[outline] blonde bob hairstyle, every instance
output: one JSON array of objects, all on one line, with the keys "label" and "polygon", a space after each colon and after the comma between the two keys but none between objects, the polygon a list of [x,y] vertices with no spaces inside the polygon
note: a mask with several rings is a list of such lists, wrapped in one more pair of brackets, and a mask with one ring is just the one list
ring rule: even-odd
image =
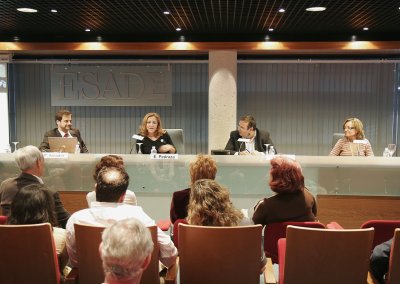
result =
[{"label": "blonde bob hairstyle", "polygon": [[189,170],[191,179],[191,187],[197,180],[202,179],[210,179],[214,180],[216,176],[217,172],[217,166],[215,161],[210,155],[206,155],[200,154],[194,160],[190,162]]},{"label": "blonde bob hairstyle", "polygon": [[364,139],[365,137],[364,131],[363,128],[363,123],[357,118],[349,118],[345,120],[343,124],[343,131],[345,128],[345,124],[348,122],[352,122],[354,128],[356,133],[356,139]]},{"label": "blonde bob hairstyle", "polygon": [[189,224],[204,226],[238,226],[244,217],[244,215],[239,210],[235,208],[230,200],[229,190],[219,185],[216,181],[208,179],[200,179],[195,182],[191,189],[188,210],[188,215],[187,220]]},{"label": "blonde bob hairstyle", "polygon": [[156,132],[157,138],[166,132],[162,127],[160,115],[154,112],[150,112],[145,115],[140,126],[140,132],[139,130],[140,135],[148,137],[147,125],[147,120],[151,117],[155,117],[157,121],[157,128]]}]

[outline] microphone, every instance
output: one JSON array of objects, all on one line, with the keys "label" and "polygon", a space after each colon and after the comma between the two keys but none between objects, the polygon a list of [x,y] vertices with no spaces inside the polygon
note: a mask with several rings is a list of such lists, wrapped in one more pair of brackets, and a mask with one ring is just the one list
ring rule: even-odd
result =
[{"label": "microphone", "polygon": [[236,141],[241,142],[239,148],[239,153],[241,152],[241,148],[243,144],[243,143],[247,143],[250,142],[250,139],[246,138],[240,138]]},{"label": "microphone", "polygon": [[[131,137],[134,139],[137,141],[137,140],[141,141],[145,138],[143,136],[136,134],[135,134]],[[129,155],[130,154],[131,154],[133,150],[134,145],[136,145],[136,143],[133,143],[130,149]]]}]

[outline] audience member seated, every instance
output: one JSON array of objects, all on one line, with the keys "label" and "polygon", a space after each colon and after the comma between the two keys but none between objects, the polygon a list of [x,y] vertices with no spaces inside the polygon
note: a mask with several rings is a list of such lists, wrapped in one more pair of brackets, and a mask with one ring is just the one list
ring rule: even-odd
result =
[{"label": "audience member seated", "polygon": [[11,205],[10,215],[8,219],[8,224],[15,225],[49,223],[52,225],[54,239],[61,270],[64,268],[67,263],[68,259],[66,248],[66,230],[55,226],[57,226],[57,221],[54,208],[54,201],[52,193],[48,190],[46,186],[41,184],[32,184],[22,188],[15,196]]},{"label": "audience member seated", "polygon": [[370,271],[371,273],[379,283],[380,284],[385,284],[384,276],[388,272],[389,266],[389,262],[391,249],[393,241],[393,238],[383,243],[376,246],[373,250],[370,260]]},{"label": "audience member seated", "polygon": [[[215,179],[217,171],[217,166],[215,160],[211,156],[207,155],[198,155],[190,164],[189,169],[191,181],[190,186],[194,186],[193,185],[197,180],[202,179]],[[190,187],[173,193],[170,210],[170,217],[172,224],[178,219],[183,219],[187,217],[188,213],[188,207],[190,192]]]},{"label": "audience member seated", "polygon": [[[343,124],[343,129],[345,136],[337,141],[337,142],[331,151],[329,156],[374,156],[371,144],[365,137],[363,126],[362,122],[357,118],[347,118]],[[356,144],[354,140],[359,140]]]},{"label": "audience member seated", "polygon": [[140,221],[134,218],[130,218],[116,222],[102,232],[102,242],[99,248],[105,276],[105,283],[110,284],[139,284],[143,272],[149,265],[153,248],[153,243],[150,232]]},{"label": "audience member seated", "polygon": [[[252,225],[252,221],[239,210],[234,207],[230,199],[230,195],[229,190],[219,185],[216,181],[209,179],[201,179],[196,181],[192,187],[192,190],[190,195],[187,220],[188,224],[202,226],[239,226]],[[261,247],[261,273],[265,270],[266,260],[262,246]]]},{"label": "audience member seated", "polygon": [[[102,157],[100,161],[96,164],[94,173],[93,176],[95,182],[97,177],[97,176],[100,170],[104,167],[108,167],[112,166],[116,167],[120,167],[124,168],[124,162],[122,157],[118,155],[107,155]],[[137,201],[136,196],[134,192],[130,190],[127,190],[124,199],[124,203],[133,205],[137,205]],[[96,195],[95,191],[91,191],[86,195],[86,199],[88,204],[88,207],[91,207],[91,203],[95,201],[96,201]]]},{"label": "audience member seated", "polygon": [[[92,203],[90,208],[83,209],[72,214],[67,224],[67,248],[70,259],[70,262],[73,267],[77,267],[78,261],[76,248],[74,224],[78,223],[97,226],[107,226],[117,221],[126,219],[135,218],[139,219],[145,226],[152,226],[156,223],[145,213],[141,207],[122,203],[129,184],[129,176],[123,168],[119,167],[104,167],[98,174],[95,187],[96,195],[96,202]],[[160,249],[160,262],[169,268],[175,262],[177,255],[177,250],[170,238],[158,228],[157,236]]]},{"label": "audience member seated", "polygon": [[316,201],[314,197],[304,185],[304,178],[300,164],[296,161],[286,157],[281,156],[277,156],[270,161],[270,178],[269,185],[272,191],[276,193],[274,196],[260,200],[254,208],[253,220],[255,224],[260,224],[264,226],[271,223],[290,221],[316,221],[317,209]]},{"label": "audience member seated", "polygon": [[[29,145],[16,150],[14,154],[16,163],[21,171],[20,175],[14,178],[10,178],[2,182],[0,188],[0,194],[2,213],[4,215],[8,215],[12,201],[19,190],[25,186],[33,184],[43,184],[42,176],[43,176],[45,168],[45,161],[42,153],[36,146]],[[65,209],[61,200],[58,192],[52,192],[54,200],[56,217],[59,225],[63,228],[65,228],[68,219],[70,215]]]},{"label": "audience member seated", "polygon": [[[172,154],[176,153],[176,149],[171,138],[167,132],[167,131],[162,128],[160,115],[156,113],[149,113],[144,116],[139,132],[139,135],[144,137],[142,141],[137,141],[143,143],[141,146],[141,152],[144,154],[149,154],[153,146],[155,147],[158,153],[168,153]],[[137,143],[136,148],[138,154],[139,151],[139,146]]]}]

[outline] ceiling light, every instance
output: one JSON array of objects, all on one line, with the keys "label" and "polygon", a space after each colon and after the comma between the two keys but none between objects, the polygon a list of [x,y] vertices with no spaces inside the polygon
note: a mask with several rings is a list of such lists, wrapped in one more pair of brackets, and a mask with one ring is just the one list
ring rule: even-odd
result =
[{"label": "ceiling light", "polygon": [[272,28],[267,29],[271,32],[275,30]]},{"label": "ceiling light", "polygon": [[269,35],[266,35],[264,39],[265,41],[269,41],[270,39]]},{"label": "ceiling light", "polygon": [[370,29],[368,27],[364,27],[363,30],[366,31]]},{"label": "ceiling light", "polygon": [[285,11],[285,9],[281,8],[278,10],[280,13],[284,13]]},{"label": "ceiling light", "polygon": [[182,28],[178,27],[177,26],[176,31],[181,31],[181,29]]},{"label": "ceiling light", "polygon": [[169,15],[171,13],[168,11],[164,11],[163,14],[165,15]]},{"label": "ceiling light", "polygon": [[312,7],[306,8],[306,11],[313,12],[320,12],[326,10],[326,7],[315,6],[317,7]]},{"label": "ceiling light", "polygon": [[19,41],[19,37],[18,36],[14,36],[13,39],[15,41]]},{"label": "ceiling light", "polygon": [[357,41],[357,37],[354,35],[351,36],[351,41],[353,42]]},{"label": "ceiling light", "polygon": [[88,28],[85,29],[86,32],[90,32],[91,30]]},{"label": "ceiling light", "polygon": [[29,8],[18,8],[16,9],[20,12],[29,13],[34,13],[39,12],[35,9]]},{"label": "ceiling light", "polygon": [[49,10],[53,13],[57,13],[58,11],[55,9],[54,9]]},{"label": "ceiling light", "polygon": [[100,42],[103,40],[101,36],[97,36],[96,39],[99,43]]}]

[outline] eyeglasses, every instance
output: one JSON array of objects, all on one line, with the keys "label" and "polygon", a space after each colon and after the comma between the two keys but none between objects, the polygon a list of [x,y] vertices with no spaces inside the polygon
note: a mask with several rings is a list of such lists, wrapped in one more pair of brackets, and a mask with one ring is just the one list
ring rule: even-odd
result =
[{"label": "eyeglasses", "polygon": [[355,129],[355,127],[344,127],[343,130],[351,130]]}]

